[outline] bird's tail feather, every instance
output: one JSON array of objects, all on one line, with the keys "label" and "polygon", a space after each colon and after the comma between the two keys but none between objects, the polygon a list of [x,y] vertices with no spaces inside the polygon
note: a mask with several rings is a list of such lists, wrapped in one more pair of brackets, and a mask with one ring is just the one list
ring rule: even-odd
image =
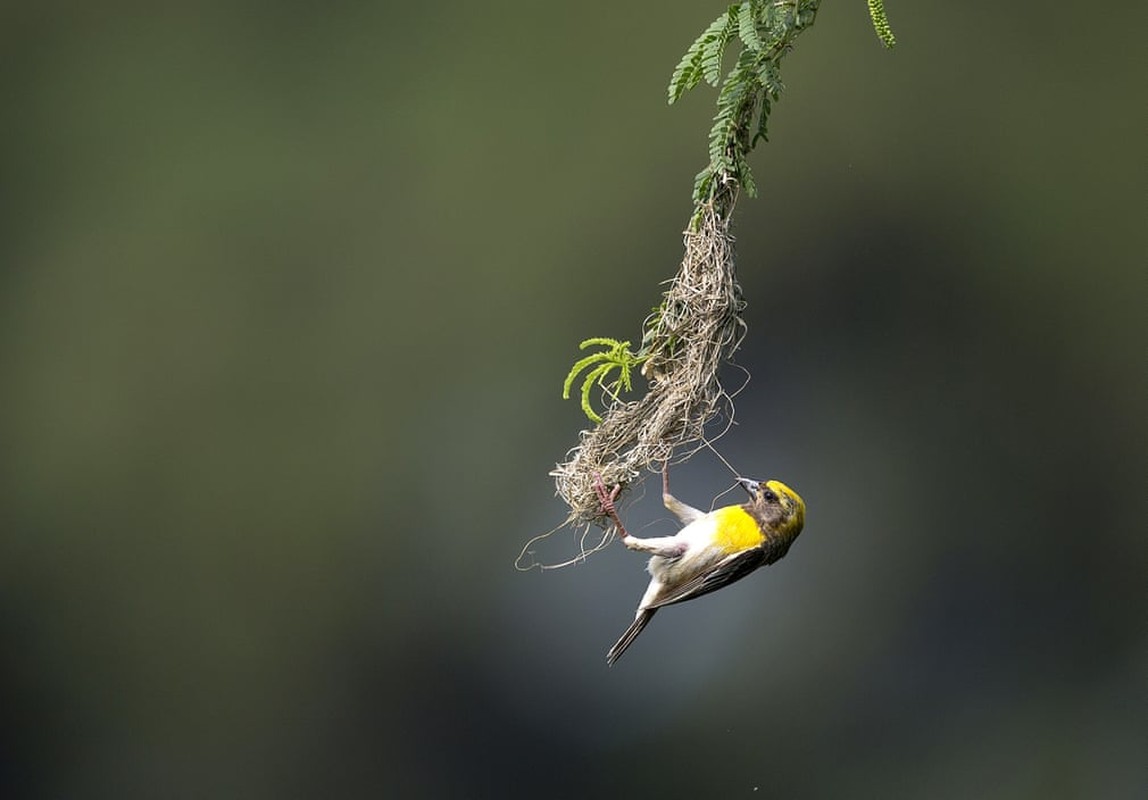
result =
[{"label": "bird's tail feather", "polygon": [[619,659],[626,650],[642,631],[656,612],[656,608],[641,609],[633,622],[614,645],[607,653],[607,664],[611,665]]}]

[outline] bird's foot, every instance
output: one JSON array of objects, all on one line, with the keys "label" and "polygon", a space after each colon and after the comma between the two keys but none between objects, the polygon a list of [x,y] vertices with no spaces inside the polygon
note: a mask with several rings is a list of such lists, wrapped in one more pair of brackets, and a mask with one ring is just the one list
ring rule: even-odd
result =
[{"label": "bird's foot", "polygon": [[622,539],[626,540],[629,536],[617,514],[615,502],[623,487],[617,483],[612,490],[607,490],[599,473],[595,473],[595,480],[594,487],[599,499],[602,512],[614,523]]}]

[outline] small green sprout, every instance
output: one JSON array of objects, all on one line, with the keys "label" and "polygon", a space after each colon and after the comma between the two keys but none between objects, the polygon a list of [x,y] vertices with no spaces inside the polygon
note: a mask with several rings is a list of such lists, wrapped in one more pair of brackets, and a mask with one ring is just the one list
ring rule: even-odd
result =
[{"label": "small green sprout", "polygon": [[[607,349],[589,355],[577,361],[568,373],[563,386],[563,399],[569,399],[572,386],[579,374],[588,369],[584,376],[581,391],[581,409],[593,423],[601,423],[602,417],[590,406],[590,392],[595,384],[601,386],[612,398],[617,399],[620,392],[632,390],[632,370],[642,364],[649,356],[639,356],[630,350],[631,342],[621,341],[606,337],[594,337],[581,342],[579,348],[583,350],[593,346],[601,346]],[[619,371],[615,380],[608,382],[607,377],[614,368]]]}]

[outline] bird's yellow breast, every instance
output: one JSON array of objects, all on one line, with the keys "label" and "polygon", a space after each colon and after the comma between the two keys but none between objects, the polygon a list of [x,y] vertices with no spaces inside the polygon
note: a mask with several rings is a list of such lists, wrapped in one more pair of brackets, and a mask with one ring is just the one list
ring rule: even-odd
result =
[{"label": "bird's yellow breast", "polygon": [[716,522],[716,529],[714,533],[714,544],[727,552],[737,552],[757,546],[764,541],[764,536],[758,523],[742,506],[730,506],[718,509],[712,512]]}]

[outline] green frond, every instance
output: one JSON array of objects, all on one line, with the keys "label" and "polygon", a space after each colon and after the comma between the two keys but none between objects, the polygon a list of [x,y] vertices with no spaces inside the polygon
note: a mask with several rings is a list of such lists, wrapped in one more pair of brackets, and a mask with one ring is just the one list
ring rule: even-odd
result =
[{"label": "green frond", "polygon": [[758,193],[757,185],[750,168],[746,160],[742,159],[737,173],[740,177],[740,184],[749,197],[756,197]]},{"label": "green frond", "polygon": [[737,15],[738,34],[741,41],[747,49],[758,52],[766,48],[757,31],[757,19],[758,3],[750,2],[745,2],[740,5]]},{"label": "green frond", "polygon": [[690,46],[674,71],[668,89],[668,103],[673,104],[686,92],[695,87],[706,73],[702,63],[708,46],[712,56],[714,43],[721,42],[717,56],[717,61],[720,69],[721,52],[730,37],[729,27],[731,23],[731,11],[727,11],[715,20]]},{"label": "green frond", "polygon": [[788,3],[774,3],[766,1],[759,4],[757,16],[761,25],[764,29],[772,32],[778,30],[780,26],[784,24],[786,17],[793,13],[792,4]]},{"label": "green frond", "polygon": [[815,19],[820,0],[797,0],[793,5],[793,18],[792,23],[795,31],[799,32],[803,29],[812,25]]},{"label": "green frond", "polygon": [[760,54],[743,48],[736,64],[727,76],[720,90],[717,106],[718,110],[709,137],[709,149],[710,163],[708,170],[714,176],[728,175],[746,187],[750,194],[754,194],[751,178],[747,182],[748,165],[744,157],[752,147],[750,128],[757,105],[760,86],[756,75],[755,62]]},{"label": "green frond", "polygon": [[712,86],[717,87],[721,78],[722,64],[726,46],[733,36],[735,29],[734,17],[736,5],[730,7],[724,16],[719,20],[724,20],[724,24],[718,34],[710,41],[706,42],[702,49],[702,58],[700,64],[705,80]]},{"label": "green frond", "polygon": [[770,99],[777,100],[780,98],[780,94],[784,91],[784,85],[781,80],[779,63],[770,59],[760,64],[758,71],[758,80],[765,89]]},{"label": "green frond", "polygon": [[591,346],[603,346],[613,350],[622,347],[628,346],[629,342],[624,342],[608,337],[594,337],[583,340],[579,345],[579,349],[585,349]]},{"label": "green frond", "polygon": [[562,395],[563,399],[569,399],[570,393],[573,383],[581,372],[594,363],[608,358],[608,352],[602,352],[587,356],[577,361],[570,370],[564,382]]},{"label": "green frond", "polygon": [[693,191],[693,195],[695,202],[699,203],[703,202],[705,198],[709,196],[713,188],[714,171],[708,166],[695,176]]},{"label": "green frond", "polygon": [[[708,139],[709,164],[694,178],[694,201],[699,204],[707,202],[721,183],[736,182],[751,196],[757,193],[748,162],[748,155],[759,141],[767,141],[767,123],[772,107],[784,90],[780,72],[780,60],[788,53],[797,35],[814,21],[821,0],[747,0],[732,5],[695,42],[674,72],[669,91],[671,103],[700,81],[697,71],[710,83],[718,86],[717,107]],[[720,71],[726,47],[735,34],[741,47],[734,67],[720,79]]]},{"label": "green frond", "polygon": [[868,0],[868,8],[874,28],[879,38],[886,48],[892,48],[896,45],[896,40],[888,20],[884,7],[883,0]]},{"label": "green frond", "polygon": [[[578,360],[568,373],[563,385],[563,399],[569,399],[572,387],[578,376],[588,369],[582,378],[581,395],[581,406],[583,411],[592,422],[599,423],[602,419],[593,409],[590,403],[590,394],[594,385],[599,385],[615,400],[619,399],[620,392],[632,390],[632,371],[641,365],[649,358],[648,354],[635,354],[631,349],[631,342],[605,337],[593,337],[580,342],[580,350],[592,346],[600,346],[607,349],[586,356]],[[618,375],[611,385],[606,378],[613,369],[618,369]]]},{"label": "green frond", "polygon": [[616,399],[619,391],[629,392],[632,388],[632,370],[621,366],[619,369],[619,375],[611,390],[604,386]]},{"label": "green frond", "polygon": [[668,90],[668,104],[673,104],[686,92],[695,87],[702,77],[701,62],[701,49],[692,47],[687,52],[673,72]]},{"label": "green frond", "polygon": [[590,420],[595,423],[600,423],[603,418],[593,410],[590,401],[590,393],[597,380],[609,370],[612,366],[611,364],[603,364],[588,373],[582,387],[581,396],[581,407],[583,411]]}]

